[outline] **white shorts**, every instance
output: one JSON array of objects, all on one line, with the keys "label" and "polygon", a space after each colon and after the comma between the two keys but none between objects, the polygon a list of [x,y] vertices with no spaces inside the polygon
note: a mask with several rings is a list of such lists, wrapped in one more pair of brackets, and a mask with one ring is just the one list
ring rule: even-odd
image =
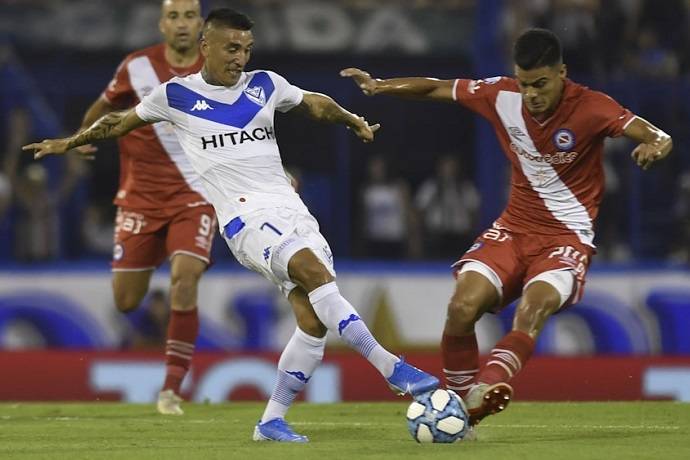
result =
[{"label": "white shorts", "polygon": [[222,234],[228,246],[235,257],[243,266],[260,274],[278,286],[286,297],[297,285],[290,280],[288,273],[288,262],[295,253],[302,249],[311,249],[331,274],[335,276],[332,252],[325,238],[320,234],[318,223],[310,213],[286,208],[269,208],[255,211],[236,218],[226,225]]},{"label": "white shorts", "polygon": [[[563,306],[571,297],[576,286],[575,280],[571,270],[560,269],[562,270],[550,270],[539,274],[535,276],[526,283],[523,288],[523,293],[534,281],[542,281],[548,283],[559,292],[561,302],[559,308]],[[494,270],[482,262],[470,260],[462,264],[458,274],[468,271],[473,271],[479,273],[489,280],[495,286],[500,300],[503,291],[502,282]]]}]

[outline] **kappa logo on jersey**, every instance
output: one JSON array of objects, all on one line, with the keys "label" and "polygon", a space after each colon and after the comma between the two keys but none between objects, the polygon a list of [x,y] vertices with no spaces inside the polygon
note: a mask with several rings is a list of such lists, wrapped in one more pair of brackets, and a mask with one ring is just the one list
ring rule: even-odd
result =
[{"label": "kappa logo on jersey", "polygon": [[196,102],[194,105],[190,110],[192,111],[196,111],[213,110],[213,107],[208,104],[207,101],[202,99],[203,100],[196,100]]},{"label": "kappa logo on jersey", "polygon": [[561,128],[555,133],[553,137],[553,141],[556,147],[561,151],[569,151],[574,147],[575,143],[575,138],[574,133],[570,130],[565,128]]},{"label": "kappa logo on jersey", "polygon": [[262,87],[258,86],[254,86],[256,87],[251,87],[244,90],[244,92],[250,100],[263,107],[265,105],[266,101],[265,93]]}]

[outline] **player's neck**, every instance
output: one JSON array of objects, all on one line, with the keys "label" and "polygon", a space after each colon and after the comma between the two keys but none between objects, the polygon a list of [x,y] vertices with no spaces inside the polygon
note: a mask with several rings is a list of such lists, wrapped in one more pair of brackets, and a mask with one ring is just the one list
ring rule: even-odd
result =
[{"label": "player's neck", "polygon": [[211,76],[210,72],[209,72],[205,66],[201,69],[201,75],[204,81],[208,84],[214,86],[225,86],[223,83]]},{"label": "player's neck", "polygon": [[180,68],[189,67],[195,64],[199,57],[199,51],[198,47],[193,47],[181,52],[166,45],[165,50],[165,59],[171,66]]}]

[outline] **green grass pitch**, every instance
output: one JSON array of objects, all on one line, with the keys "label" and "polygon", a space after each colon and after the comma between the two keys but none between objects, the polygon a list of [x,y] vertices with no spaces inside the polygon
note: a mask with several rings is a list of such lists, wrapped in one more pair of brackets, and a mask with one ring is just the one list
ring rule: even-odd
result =
[{"label": "green grass pitch", "polygon": [[298,403],[290,412],[288,419],[298,431],[309,436],[311,443],[304,445],[251,442],[253,426],[263,410],[263,403],[232,403],[217,405],[185,404],[186,415],[179,417],[166,417],[155,414],[153,405],[134,405],[111,403],[8,403],[0,404],[0,459],[26,458],[57,459],[250,459],[254,460],[313,459],[327,460],[350,459],[492,459],[560,460],[571,459],[690,459],[690,404],[662,402],[616,403],[515,403],[504,413],[487,418],[478,428],[478,440],[446,445],[419,445],[408,435],[404,414],[408,403],[348,403],[321,405]]}]

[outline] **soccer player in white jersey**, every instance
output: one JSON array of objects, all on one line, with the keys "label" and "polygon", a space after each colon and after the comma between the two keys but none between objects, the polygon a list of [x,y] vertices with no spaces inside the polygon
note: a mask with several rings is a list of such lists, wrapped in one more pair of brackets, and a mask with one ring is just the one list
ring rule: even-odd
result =
[{"label": "soccer player in white jersey", "polygon": [[211,12],[205,21],[200,48],[205,60],[202,72],[182,78],[176,77],[156,88],[133,109],[107,114],[87,129],[68,138],[52,140],[26,145],[23,150],[35,150],[35,158],[56,154],[102,139],[119,137],[134,129],[151,123],[165,121],[171,123],[190,163],[201,177],[207,197],[214,207],[227,244],[239,262],[275,283],[293,304],[298,326],[280,357],[276,385],[262,417],[254,431],[254,440],[308,442],[307,437],[294,432],[284,419],[290,405],[311,377],[323,357],[326,330],[330,330],[370,361],[397,393],[416,396],[439,386],[439,379],[410,365],[381,347],[349,302],[341,296],[336,284],[331,252],[314,219],[291,186],[282,166],[273,123],[275,111],[285,112],[294,109],[316,119],[345,125],[365,142],[372,141],[378,125],[369,125],[365,119],[347,111],[326,95],[305,91],[290,84],[282,77],[270,71],[244,71],[253,47],[252,22],[247,16],[230,9],[219,9]]}]

